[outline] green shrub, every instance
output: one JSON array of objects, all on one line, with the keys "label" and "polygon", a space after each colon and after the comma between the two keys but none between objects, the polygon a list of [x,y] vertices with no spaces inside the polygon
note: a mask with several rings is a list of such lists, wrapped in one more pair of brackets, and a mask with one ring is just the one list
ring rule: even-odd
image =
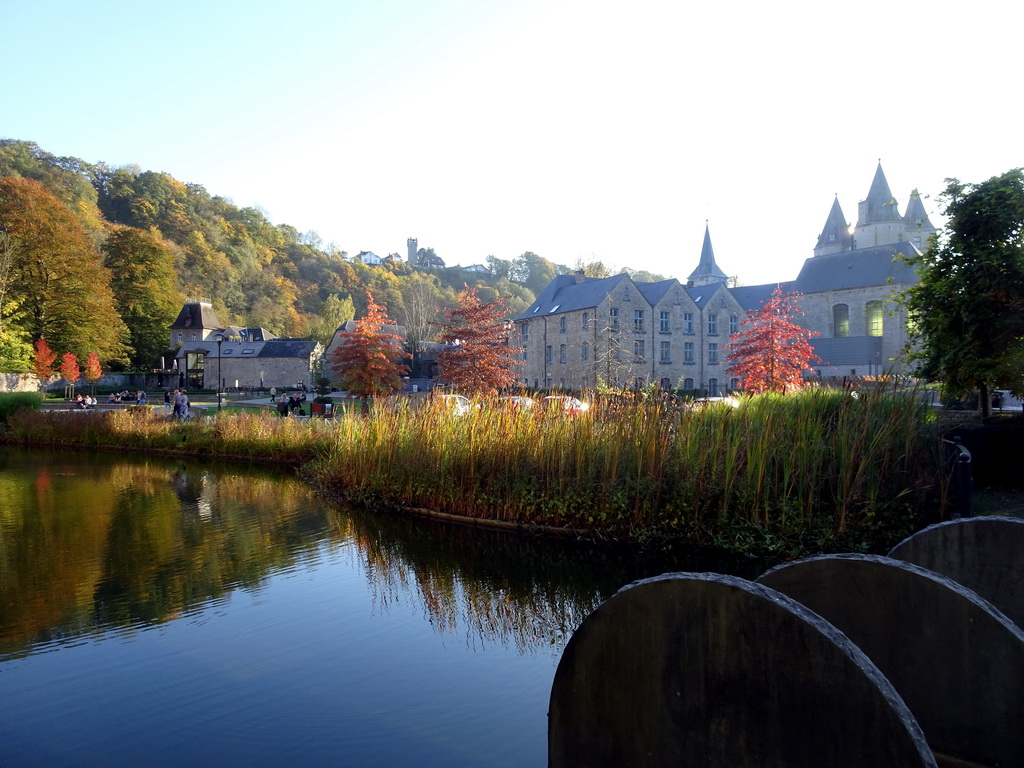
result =
[{"label": "green shrub", "polygon": [[7,424],[11,414],[18,410],[25,409],[38,410],[40,406],[40,398],[39,394],[30,392],[16,392],[12,393],[0,393],[0,422]]}]

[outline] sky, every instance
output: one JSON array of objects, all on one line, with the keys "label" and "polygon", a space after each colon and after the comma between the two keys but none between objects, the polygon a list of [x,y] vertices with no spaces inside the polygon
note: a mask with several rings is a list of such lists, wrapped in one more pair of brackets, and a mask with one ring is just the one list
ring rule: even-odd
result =
[{"label": "sky", "polygon": [[1019,30],[1024,27],[1024,5],[1004,2],[723,2],[566,0],[243,0],[210,0],[155,3],[115,0],[0,0],[0,137],[32,141],[51,154],[165,172],[243,207],[259,206],[273,223],[313,232],[342,251],[404,254],[411,236],[452,265],[515,258],[527,250],[568,267],[593,261],[685,279],[697,265],[707,225],[718,265],[745,285],[793,279],[810,255],[836,196],[852,224],[880,161],[902,214],[915,187],[938,225],[945,178],[977,183],[1024,164],[1020,135]]}]

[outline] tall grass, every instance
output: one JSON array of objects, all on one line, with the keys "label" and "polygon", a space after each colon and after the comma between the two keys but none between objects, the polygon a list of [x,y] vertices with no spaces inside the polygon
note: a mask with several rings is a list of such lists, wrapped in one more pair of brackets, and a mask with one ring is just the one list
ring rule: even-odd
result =
[{"label": "tall grass", "polygon": [[796,395],[745,397],[738,408],[715,405],[694,409],[659,401],[620,403],[573,417],[512,411],[486,403],[469,416],[458,417],[439,404],[412,410],[405,400],[377,406],[370,414],[304,422],[257,415],[240,415],[197,423],[177,424],[145,410],[83,415],[16,412],[12,415],[6,440],[59,445],[131,447],[197,456],[218,455],[305,465],[304,474],[322,490],[358,501],[427,508],[466,517],[587,530],[614,537],[680,536],[703,543],[738,549],[810,550],[868,542],[878,533],[905,527],[934,504],[942,483],[940,443],[926,407],[912,394],[878,390],[857,396],[845,391],[812,389]]}]

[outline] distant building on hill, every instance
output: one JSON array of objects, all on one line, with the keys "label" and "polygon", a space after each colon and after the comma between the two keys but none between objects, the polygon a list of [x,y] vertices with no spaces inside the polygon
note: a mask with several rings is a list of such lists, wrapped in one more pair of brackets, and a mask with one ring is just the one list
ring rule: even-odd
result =
[{"label": "distant building on hill", "polygon": [[654,383],[665,389],[678,387],[716,395],[741,385],[731,373],[725,359],[729,340],[749,314],[758,310],[776,288],[802,293],[803,326],[821,335],[811,341],[822,362],[814,367],[819,376],[859,376],[906,370],[899,357],[907,339],[905,316],[893,299],[917,278],[898,258],[919,253],[936,230],[928,218],[917,190],[912,191],[905,215],[900,215],[879,163],[866,199],[859,204],[857,224],[850,228],[836,199],[813,251],[795,280],[754,286],[730,287],[728,275],[717,265],[707,226],[698,263],[684,285],[675,279],[651,283],[635,282],[624,274],[606,278],[587,278],[581,273],[557,276],[532,305],[514,319],[518,333],[512,340],[525,348],[522,383],[532,387],[590,388],[600,380],[612,386],[644,386]]}]

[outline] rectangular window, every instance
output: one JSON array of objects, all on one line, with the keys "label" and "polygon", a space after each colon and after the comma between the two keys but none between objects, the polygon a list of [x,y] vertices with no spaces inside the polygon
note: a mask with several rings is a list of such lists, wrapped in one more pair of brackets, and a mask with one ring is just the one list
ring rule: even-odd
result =
[{"label": "rectangular window", "polygon": [[708,335],[717,335],[717,314],[712,313],[709,314],[707,319],[708,329]]},{"label": "rectangular window", "polygon": [[644,310],[634,310],[634,332],[644,332]]},{"label": "rectangular window", "polygon": [[694,342],[684,342],[684,363],[689,364],[694,363]]},{"label": "rectangular window", "polygon": [[645,356],[645,345],[643,340],[634,340],[634,358],[638,360],[643,360]]},{"label": "rectangular window", "polygon": [[587,343],[583,343],[581,350],[581,360],[585,362],[589,360],[589,346]]},{"label": "rectangular window", "polygon": [[559,327],[559,331],[561,334],[565,334],[567,330],[567,318],[563,315],[560,319]]},{"label": "rectangular window", "polygon": [[583,330],[589,330],[589,313],[585,311],[582,315],[582,326]]},{"label": "rectangular window", "polygon": [[662,341],[660,344],[660,363],[671,363],[671,342],[667,341]]},{"label": "rectangular window", "polygon": [[613,307],[609,309],[610,329],[614,331],[619,329],[619,311],[617,307]]},{"label": "rectangular window", "polygon": [[694,334],[694,318],[693,313],[687,311],[684,315],[684,333],[689,334]]},{"label": "rectangular window", "polygon": [[520,327],[521,339],[524,344],[529,341],[529,323],[522,323]]},{"label": "rectangular window", "polygon": [[552,345],[547,345],[545,349],[545,363],[549,364],[552,363]]},{"label": "rectangular window", "polygon": [[559,353],[559,363],[567,363],[567,348],[565,344],[561,344],[559,348],[560,352]]},{"label": "rectangular window", "polygon": [[718,365],[718,344],[713,342],[708,344],[708,363],[712,365]]},{"label": "rectangular window", "polygon": [[660,333],[670,333],[671,329],[671,313],[667,311],[662,311],[660,314]]},{"label": "rectangular window", "polygon": [[732,336],[737,334],[739,330],[739,319],[737,315],[730,315],[730,335]]},{"label": "rectangular window", "polygon": [[524,362],[528,362],[529,357],[528,356],[528,349],[524,347],[523,350],[523,358],[522,358]]}]

